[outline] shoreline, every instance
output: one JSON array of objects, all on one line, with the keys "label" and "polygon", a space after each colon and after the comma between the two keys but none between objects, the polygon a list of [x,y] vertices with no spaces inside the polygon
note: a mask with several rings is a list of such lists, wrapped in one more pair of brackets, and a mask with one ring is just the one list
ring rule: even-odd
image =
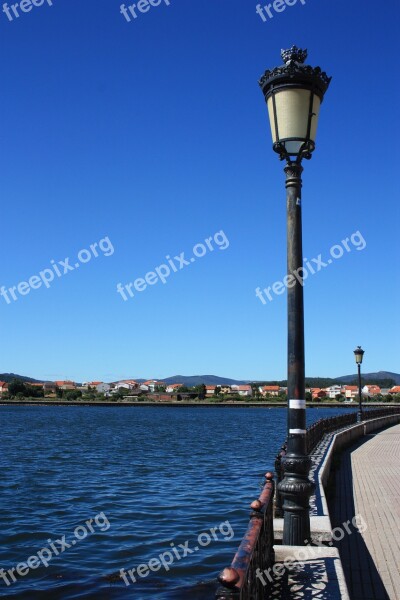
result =
[{"label": "shoreline", "polygon": [[[136,402],[118,401],[114,402],[104,401],[81,401],[43,400],[21,401],[0,400],[0,406],[85,406],[130,407],[143,407],[192,408],[198,407],[205,408],[287,408],[287,402],[223,402],[219,403],[211,402],[184,402],[180,401],[172,402]],[[359,404],[355,403],[336,403],[307,403],[307,409],[330,408],[348,408],[357,410]],[[371,407],[385,407],[398,406],[398,403],[370,403],[362,405],[365,410]]]}]

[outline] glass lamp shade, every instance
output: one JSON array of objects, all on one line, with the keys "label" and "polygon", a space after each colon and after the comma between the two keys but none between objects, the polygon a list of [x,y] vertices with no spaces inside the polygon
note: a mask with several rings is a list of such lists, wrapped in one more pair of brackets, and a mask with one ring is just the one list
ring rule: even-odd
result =
[{"label": "glass lamp shade", "polygon": [[315,146],[316,135],[321,103],[321,100],[312,90],[293,87],[289,87],[276,91],[272,92],[267,101],[272,137],[273,143],[284,147],[287,155],[298,155],[302,149],[311,153]]},{"label": "glass lamp shade", "polygon": [[361,364],[363,359],[364,351],[364,349],[363,351],[359,345],[356,350],[354,350],[355,357],[356,361],[356,364]]}]

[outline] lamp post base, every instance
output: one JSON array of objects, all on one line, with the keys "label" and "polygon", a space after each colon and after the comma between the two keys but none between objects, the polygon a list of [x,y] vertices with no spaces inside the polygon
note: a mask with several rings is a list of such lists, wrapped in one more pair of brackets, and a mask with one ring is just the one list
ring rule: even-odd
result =
[{"label": "lamp post base", "polygon": [[357,423],[361,423],[363,420],[363,415],[361,411],[358,411],[357,416]]},{"label": "lamp post base", "polygon": [[309,500],[315,489],[315,485],[307,476],[312,462],[308,456],[289,456],[284,459],[285,477],[278,485],[278,489],[283,498],[284,523],[282,544],[292,546],[305,546],[310,539],[310,509]]}]

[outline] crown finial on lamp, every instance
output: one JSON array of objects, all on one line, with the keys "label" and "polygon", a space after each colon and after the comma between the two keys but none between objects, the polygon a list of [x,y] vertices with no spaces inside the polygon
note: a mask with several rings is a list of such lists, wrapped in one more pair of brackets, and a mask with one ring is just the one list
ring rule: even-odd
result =
[{"label": "crown finial on lamp", "polygon": [[299,63],[304,63],[307,58],[308,54],[307,49],[301,49],[294,45],[291,48],[286,50],[282,49],[281,52],[281,56],[285,64],[289,64],[293,62]]}]

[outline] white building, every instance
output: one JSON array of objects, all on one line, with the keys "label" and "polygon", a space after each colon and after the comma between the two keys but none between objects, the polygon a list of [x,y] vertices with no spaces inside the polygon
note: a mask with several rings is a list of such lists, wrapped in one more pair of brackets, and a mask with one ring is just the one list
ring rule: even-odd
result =
[{"label": "white building", "polygon": [[103,382],[96,385],[96,391],[99,393],[106,393],[110,391],[111,387],[111,385],[107,383],[103,383]]},{"label": "white building", "polygon": [[171,384],[166,387],[166,392],[169,393],[175,393],[179,388],[183,386],[183,384],[179,383],[175,383],[177,384]]},{"label": "white building", "polygon": [[122,388],[127,389],[131,391],[136,389],[140,386],[139,385],[136,381],[132,380],[124,380],[116,383],[115,386],[117,389]]},{"label": "white building", "polygon": [[155,392],[155,388],[159,386],[163,386],[163,382],[160,382],[156,380],[147,380],[149,381],[145,381],[143,385],[147,386],[149,390],[153,393]]},{"label": "white building", "polygon": [[334,385],[327,388],[326,389],[326,393],[328,398],[333,399],[337,398],[335,397],[342,394],[342,389],[340,385]]}]

